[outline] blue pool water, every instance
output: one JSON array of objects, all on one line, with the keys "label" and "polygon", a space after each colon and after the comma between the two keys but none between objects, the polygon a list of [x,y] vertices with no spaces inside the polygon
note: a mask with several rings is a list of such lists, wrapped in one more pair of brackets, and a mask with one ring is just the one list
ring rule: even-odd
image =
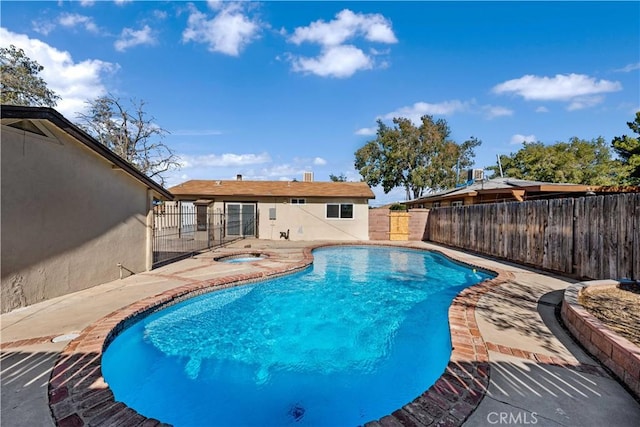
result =
[{"label": "blue pool water", "polygon": [[451,349],[447,312],[452,300],[461,290],[491,276],[454,263],[437,253],[397,248],[373,247],[341,247],[315,250],[313,267],[300,273],[211,293],[190,299],[150,315],[123,331],[108,347],[102,358],[103,375],[117,398],[146,416],[179,426],[355,426],[386,415],[412,400],[432,385],[443,372],[449,360]]}]

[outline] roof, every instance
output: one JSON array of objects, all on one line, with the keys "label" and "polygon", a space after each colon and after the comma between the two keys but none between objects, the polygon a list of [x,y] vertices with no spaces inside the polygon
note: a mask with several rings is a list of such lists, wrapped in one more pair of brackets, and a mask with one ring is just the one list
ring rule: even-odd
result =
[{"label": "roof", "polygon": [[157,192],[161,196],[171,200],[175,197],[168,190],[145,175],[128,162],[123,159],[84,131],[72,123],[54,109],[47,107],[38,107],[7,105],[2,105],[0,109],[1,116],[3,123],[11,119],[26,120],[33,122],[45,121],[49,122],[88,148],[95,153],[122,170],[138,181]]},{"label": "roof", "polygon": [[563,183],[553,183],[527,180],[504,177],[505,178],[495,178],[476,182],[468,186],[450,189],[410,201],[426,200],[438,198],[450,198],[464,196],[474,196],[481,193],[491,193],[510,192],[513,190],[525,190],[531,192],[584,192],[589,191],[592,187],[587,185]]},{"label": "roof", "polygon": [[264,197],[322,197],[345,198],[363,198],[372,199],[376,197],[366,182],[320,182],[274,181],[226,180],[191,180],[168,189],[177,197],[192,197],[199,198],[227,196]]}]

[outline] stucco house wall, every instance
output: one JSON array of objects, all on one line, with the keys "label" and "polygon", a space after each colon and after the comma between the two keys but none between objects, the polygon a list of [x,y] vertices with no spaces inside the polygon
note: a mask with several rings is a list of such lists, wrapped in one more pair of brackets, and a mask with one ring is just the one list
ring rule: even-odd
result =
[{"label": "stucco house wall", "polygon": [[[239,174],[237,180],[191,180],[169,188],[175,199],[184,202],[212,203],[209,206],[212,212],[219,212],[227,214],[227,228],[234,227],[234,231],[244,229],[245,218],[240,219],[238,215],[229,216],[229,204],[235,204],[243,207],[234,207],[235,211],[250,212],[254,209],[257,213],[255,234],[249,227],[242,236],[270,240],[281,240],[281,233],[288,233],[289,240],[298,241],[327,240],[369,240],[369,200],[375,197],[369,186],[363,182],[279,181],[259,181],[243,180]],[[353,207],[353,218],[327,218],[327,204],[343,205],[347,204]],[[225,237],[229,238],[231,234],[227,233]]]},{"label": "stucco house wall", "polygon": [[[277,198],[257,198],[255,199],[226,197],[222,200],[214,202],[213,208],[224,212],[226,202],[236,202],[257,203],[258,239],[277,240],[281,239],[280,232],[289,232],[289,240],[296,241],[327,240],[368,240],[368,201],[364,199],[306,198],[304,204],[291,204],[290,198],[281,197]],[[332,218],[326,218],[326,204],[353,204],[353,218],[346,219]],[[275,209],[275,220],[270,220],[270,209]]]},{"label": "stucco house wall", "polygon": [[1,273],[1,309],[3,313],[13,309],[117,279],[121,273],[120,265],[131,272],[141,272],[150,268],[149,219],[154,192],[146,185],[90,149],[50,122],[40,121],[40,126],[45,127],[49,135],[44,136],[6,126],[3,114],[1,153],[1,240],[2,250]]}]

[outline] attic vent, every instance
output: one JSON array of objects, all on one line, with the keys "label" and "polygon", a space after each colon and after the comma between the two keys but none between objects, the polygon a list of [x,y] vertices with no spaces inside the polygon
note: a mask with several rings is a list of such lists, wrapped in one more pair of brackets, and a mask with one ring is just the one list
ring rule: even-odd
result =
[{"label": "attic vent", "polygon": [[471,169],[469,170],[468,171],[468,176],[467,181],[469,182],[473,182],[482,181],[484,178],[483,169]]},{"label": "attic vent", "polygon": [[7,126],[14,128],[24,131],[36,134],[44,137],[48,136],[39,128],[32,122],[28,120],[21,120],[10,124]]},{"label": "attic vent", "polygon": [[303,175],[303,182],[313,182],[313,172],[304,172]]}]

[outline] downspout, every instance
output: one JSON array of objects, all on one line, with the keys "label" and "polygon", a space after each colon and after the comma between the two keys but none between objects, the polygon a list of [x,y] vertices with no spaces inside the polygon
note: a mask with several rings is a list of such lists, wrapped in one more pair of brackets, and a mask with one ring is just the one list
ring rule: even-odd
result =
[{"label": "downspout", "polygon": [[147,201],[146,205],[147,209],[146,222],[146,258],[145,267],[147,271],[151,270],[153,265],[153,234],[154,220],[153,197],[153,190],[149,188],[147,190]]}]

